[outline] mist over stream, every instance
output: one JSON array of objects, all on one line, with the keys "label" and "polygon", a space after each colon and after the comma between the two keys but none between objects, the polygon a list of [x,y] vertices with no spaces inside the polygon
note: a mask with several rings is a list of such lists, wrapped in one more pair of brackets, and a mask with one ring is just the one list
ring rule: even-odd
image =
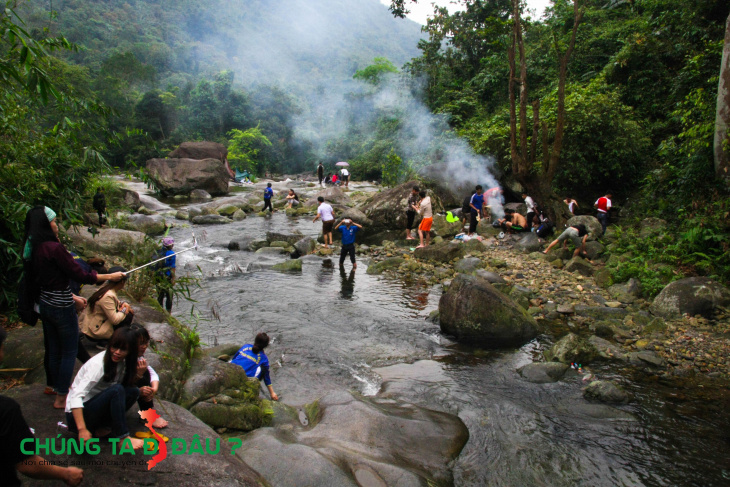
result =
[{"label": "mist over stream", "polygon": [[[248,236],[262,239],[267,231],[287,233],[297,230],[316,238],[321,226],[307,218],[293,219],[278,211],[270,218],[253,217],[226,225],[177,226],[170,231],[180,249],[190,245],[192,230],[202,237],[199,251],[182,254],[178,259],[178,272],[203,276],[200,289],[193,290],[194,306],[200,316],[196,326],[205,345],[250,342],[257,331],[266,331],[273,339],[267,352],[272,364],[272,381],[284,404],[302,406],[333,390],[351,390],[367,396],[379,395],[458,415],[469,429],[470,439],[453,466],[456,486],[521,486],[525,485],[576,486],[691,486],[728,485],[730,445],[718,432],[725,426],[715,407],[694,399],[672,402],[674,391],[657,384],[617,375],[616,369],[599,365],[590,369],[602,378],[619,380],[634,397],[632,404],[618,408],[588,403],[581,397],[582,377],[574,375],[554,384],[533,384],[522,380],[515,369],[534,360],[551,342],[545,335],[516,350],[488,351],[462,347],[441,334],[438,326],[424,319],[437,308],[441,289],[408,281],[365,274],[367,260],[360,257],[358,271],[352,272],[348,262],[344,271],[316,256],[304,256],[302,273],[281,273],[270,270],[246,271],[269,258],[280,262],[288,256],[272,257],[243,251],[233,252],[224,247],[233,237]],[[191,325],[191,302],[175,301],[174,316]],[[376,189],[363,184],[358,190],[369,191]]]}]

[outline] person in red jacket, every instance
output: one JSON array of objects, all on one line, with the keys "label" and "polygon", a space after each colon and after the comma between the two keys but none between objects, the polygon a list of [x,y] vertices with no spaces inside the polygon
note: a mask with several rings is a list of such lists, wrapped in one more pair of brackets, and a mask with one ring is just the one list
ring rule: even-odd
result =
[{"label": "person in red jacket", "polygon": [[601,224],[604,235],[609,221],[609,211],[612,205],[611,200],[612,195],[612,191],[607,191],[605,195],[599,198],[594,204],[594,206],[597,210],[597,217]]}]

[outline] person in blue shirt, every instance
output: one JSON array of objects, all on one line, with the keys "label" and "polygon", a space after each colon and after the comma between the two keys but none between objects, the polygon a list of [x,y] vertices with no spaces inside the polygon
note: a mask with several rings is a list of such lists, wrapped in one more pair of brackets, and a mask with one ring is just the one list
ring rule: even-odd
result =
[{"label": "person in blue shirt", "polygon": [[480,184],[476,186],[476,192],[472,196],[470,201],[471,215],[469,230],[468,235],[472,236],[476,229],[478,222],[483,216],[483,209],[485,203],[484,199],[483,188]]},{"label": "person in blue shirt", "polygon": [[162,280],[158,287],[158,302],[162,307],[164,301],[166,310],[170,313],[172,309],[173,300],[172,293],[172,288],[175,281],[176,259],[173,249],[174,243],[174,239],[170,237],[165,237],[162,241],[163,248],[160,257],[164,256],[167,257],[163,262],[159,270]]},{"label": "person in blue shirt", "polygon": [[278,401],[278,396],[274,391],[271,382],[269,371],[269,360],[263,350],[269,345],[270,338],[266,333],[262,332],[257,334],[253,344],[246,344],[240,348],[230,362],[242,367],[248,377],[263,380],[269,391],[272,400]]},{"label": "person in blue shirt", "polygon": [[273,196],[272,184],[271,183],[267,183],[267,187],[264,191],[264,206],[262,210],[262,211],[266,211],[267,207],[269,208],[270,212],[274,213],[273,212],[273,208],[271,202],[271,200]]},{"label": "person in blue shirt", "polygon": [[344,265],[345,258],[349,253],[350,259],[353,265],[353,269],[357,268],[355,257],[355,243],[356,233],[364,227],[354,222],[350,219],[345,218],[341,222],[341,224],[336,226],[337,230],[342,233],[342,245],[339,263],[341,267]]}]

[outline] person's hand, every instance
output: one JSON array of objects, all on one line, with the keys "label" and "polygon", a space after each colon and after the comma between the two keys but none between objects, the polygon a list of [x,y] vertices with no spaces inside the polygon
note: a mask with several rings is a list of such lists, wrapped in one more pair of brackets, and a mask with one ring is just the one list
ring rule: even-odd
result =
[{"label": "person's hand", "polygon": [[137,377],[141,378],[144,374],[144,373],[147,368],[147,360],[142,357],[138,360],[137,367]]},{"label": "person's hand", "polygon": [[271,394],[271,398],[273,401],[277,401],[279,400],[279,396],[276,393],[272,392]]},{"label": "person's hand", "polygon": [[117,272],[110,274],[110,278],[109,280],[117,282],[122,280],[125,276],[125,273],[120,271],[121,272]]},{"label": "person's hand", "polygon": [[144,386],[138,389],[141,397],[145,400],[147,401],[151,401],[153,399],[154,395],[154,391],[152,387],[148,386]]},{"label": "person's hand", "polygon": [[73,487],[78,486],[82,482],[83,478],[83,470],[79,468],[75,467],[67,467],[65,470],[65,474],[63,480],[65,484]]},{"label": "person's hand", "polygon": [[88,441],[92,439],[92,435],[90,431],[89,430],[85,428],[81,428],[78,433],[79,439]]},{"label": "person's hand", "polygon": [[77,312],[79,312],[83,310],[87,307],[87,299],[80,296],[73,295],[73,299]]}]

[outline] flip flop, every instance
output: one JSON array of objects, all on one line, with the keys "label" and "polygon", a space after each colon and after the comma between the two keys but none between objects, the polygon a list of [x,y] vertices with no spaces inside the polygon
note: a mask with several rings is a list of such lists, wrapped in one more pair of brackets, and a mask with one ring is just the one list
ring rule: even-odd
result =
[{"label": "flip flop", "polygon": [[[141,431],[135,433],[135,437],[141,439],[150,438],[154,438],[154,434],[148,431]],[[164,435],[158,433],[159,437],[160,436],[164,442],[168,442],[169,438]]]}]

